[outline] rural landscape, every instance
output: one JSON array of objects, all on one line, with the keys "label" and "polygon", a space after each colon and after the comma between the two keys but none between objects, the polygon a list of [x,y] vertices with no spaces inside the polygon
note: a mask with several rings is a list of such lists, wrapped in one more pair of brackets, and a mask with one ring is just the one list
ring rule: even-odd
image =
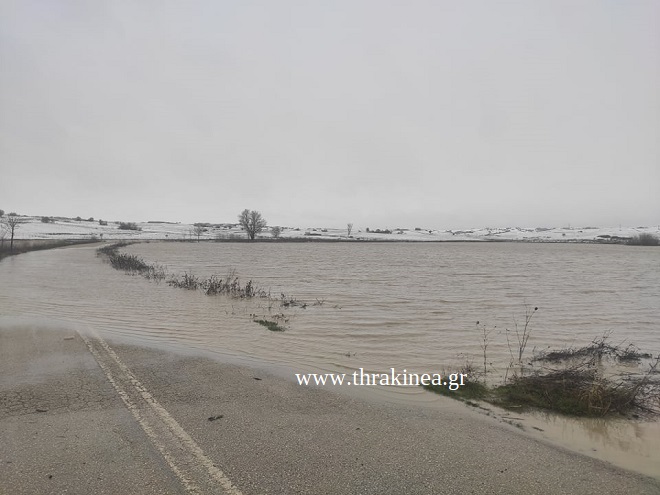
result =
[{"label": "rural landscape", "polygon": [[[587,425],[592,421],[605,421],[603,430],[624,440],[635,430],[646,431],[632,451],[610,443],[593,451],[608,461],[653,475],[660,460],[654,456],[642,462],[638,453],[649,447],[658,431],[660,406],[659,355],[652,323],[623,330],[618,326],[587,323],[604,308],[589,297],[590,281],[576,287],[573,298],[584,299],[590,307],[584,319],[573,322],[583,328],[578,334],[547,318],[572,310],[566,299],[548,296],[547,289],[562,281],[550,274],[537,273],[543,288],[525,290],[535,269],[529,266],[519,273],[530,279],[505,306],[486,313],[478,311],[470,322],[466,303],[450,300],[481,254],[478,250],[492,250],[488,257],[521,260],[544,252],[563,266],[582,257],[613,250],[612,255],[655,261],[658,252],[657,227],[616,228],[486,228],[455,231],[355,227],[349,223],[345,229],[269,226],[259,211],[243,210],[233,223],[180,224],[163,221],[137,222],[19,215],[3,216],[3,253],[10,256],[12,239],[16,254],[37,250],[79,246],[100,273],[91,278],[105,278],[109,267],[126,274],[115,283],[136,285],[142,304],[161,304],[146,294],[167,289],[167,298],[188,300],[193,312],[202,303],[213,320],[190,326],[188,330],[148,330],[181,319],[168,314],[174,303],[156,320],[123,314],[142,327],[129,337],[113,320],[96,326],[115,342],[154,342],[154,338],[180,342],[169,352],[202,352],[233,363],[240,354],[252,368],[267,370],[289,380],[301,369],[317,377],[329,371],[346,373],[358,368],[376,371],[402,369],[464,374],[466,383],[454,391],[440,385],[416,383],[419,392],[410,396],[409,387],[381,387],[388,399],[423,406],[436,393],[467,411],[577,450],[601,443]],[[393,256],[405,258],[405,271],[393,276],[390,292],[376,289],[369,282],[396,259],[382,265],[375,261]],[[429,255],[441,266],[431,271],[431,277],[450,277],[452,291],[442,295],[442,286],[415,275]],[[510,268],[503,267],[499,287],[485,299],[485,305],[501,305]],[[419,305],[431,306],[438,296],[442,305],[459,304],[462,310],[442,310],[440,318],[420,313]],[[377,348],[361,335],[374,323],[380,329]],[[467,274],[442,267],[447,256],[457,264],[466,263]],[[654,303],[633,310],[636,315],[647,311],[650,318],[658,308]],[[558,422],[571,432],[570,440],[550,427]],[[337,273],[329,278],[317,269],[335,264]],[[404,305],[394,312],[376,307],[397,302]],[[300,285],[300,279],[311,277],[324,283]],[[357,277],[354,289],[344,285],[344,277]],[[443,345],[433,344],[433,334],[441,330]],[[386,358],[393,346],[399,349],[397,359]],[[347,328],[346,335],[333,337],[335,328]],[[541,307],[530,305],[530,298],[545,301]],[[406,318],[394,326],[395,334],[386,329],[400,318]],[[368,246],[375,246],[373,253],[359,253]],[[13,240],[9,220],[16,219]],[[239,260],[244,257],[255,260],[246,265]],[[208,417],[217,421],[225,418],[223,414]],[[218,334],[211,328],[229,326]],[[273,353],[272,345],[282,345],[281,350]],[[107,307],[96,314],[95,319],[108,311]],[[457,311],[466,315],[455,321]],[[290,352],[292,344],[302,352]],[[618,309],[609,307],[612,318]],[[317,381],[316,388],[328,388]]]},{"label": "rural landscape", "polygon": [[240,220],[224,223],[199,222],[191,224],[163,221],[111,221],[95,218],[19,215],[13,212],[8,214],[1,210],[4,215],[0,232],[0,240],[3,250],[14,232],[23,240],[37,239],[42,240],[106,240],[110,239],[214,241],[255,239],[260,240],[367,240],[408,241],[518,241],[541,242],[587,242],[654,246],[659,244],[660,226],[622,227],[596,227],[592,226],[578,227],[565,226],[561,227],[486,227],[442,230],[419,227],[364,227],[348,222],[344,228],[270,226],[259,211],[245,210],[259,215],[262,225],[256,223],[254,233],[249,231],[250,219],[245,219],[248,229],[244,227]]},{"label": "rural landscape", "polygon": [[332,2],[205,0],[144,2],[0,1],[0,495],[217,495],[585,495],[660,495],[660,149],[659,62],[660,2],[583,0],[450,1],[338,0]]}]

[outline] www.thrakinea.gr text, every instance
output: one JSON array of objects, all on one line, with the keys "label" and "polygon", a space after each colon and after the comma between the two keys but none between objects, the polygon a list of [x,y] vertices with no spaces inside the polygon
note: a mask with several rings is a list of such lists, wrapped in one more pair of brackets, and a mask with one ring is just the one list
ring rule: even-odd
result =
[{"label": "www.thrakinea.gr text", "polygon": [[299,385],[315,385],[319,386],[332,385],[371,386],[379,385],[388,386],[417,386],[422,385],[426,386],[433,385],[446,387],[450,390],[454,391],[465,385],[468,375],[464,373],[453,373],[446,375],[435,373],[410,373],[405,369],[398,373],[393,367],[387,372],[378,373],[366,372],[362,367],[352,373],[295,373],[296,378]]}]

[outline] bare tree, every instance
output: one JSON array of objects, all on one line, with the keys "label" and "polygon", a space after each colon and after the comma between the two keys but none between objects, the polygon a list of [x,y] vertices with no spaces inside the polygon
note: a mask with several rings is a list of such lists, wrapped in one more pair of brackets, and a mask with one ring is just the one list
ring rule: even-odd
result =
[{"label": "bare tree", "polygon": [[267,225],[266,221],[258,211],[245,209],[238,216],[239,224],[246,232],[248,239],[253,240],[255,239],[256,234],[260,233]]},{"label": "bare tree", "polygon": [[4,248],[4,244],[5,238],[7,234],[7,229],[3,222],[1,223],[0,224],[0,253]]},{"label": "bare tree", "polygon": [[206,231],[205,227],[202,225],[195,225],[193,229],[192,228],[192,233],[197,236],[197,240],[199,243],[201,235]]},{"label": "bare tree", "polygon": [[13,243],[16,229],[20,227],[21,224],[26,223],[27,220],[20,217],[14,214],[15,215],[10,215],[2,220],[3,226],[6,231],[10,236],[10,252],[13,252]]},{"label": "bare tree", "polygon": [[282,230],[281,227],[277,226],[275,226],[271,228],[271,233],[273,237],[274,238],[279,238],[281,234]]},{"label": "bare tree", "polygon": [[347,236],[350,237],[353,229],[353,223],[348,223],[347,226]]}]

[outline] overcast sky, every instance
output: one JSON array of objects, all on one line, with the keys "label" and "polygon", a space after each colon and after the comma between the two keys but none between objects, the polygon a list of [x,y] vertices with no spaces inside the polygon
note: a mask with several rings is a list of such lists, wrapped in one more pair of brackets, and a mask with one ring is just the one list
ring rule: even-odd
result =
[{"label": "overcast sky", "polygon": [[362,228],[426,227],[439,229],[492,226],[635,226],[660,224],[660,2],[656,0],[403,1],[365,0],[108,1],[0,0],[0,208],[22,214],[77,216],[132,221],[234,222],[242,208],[259,209],[271,225],[344,227],[348,221]]}]

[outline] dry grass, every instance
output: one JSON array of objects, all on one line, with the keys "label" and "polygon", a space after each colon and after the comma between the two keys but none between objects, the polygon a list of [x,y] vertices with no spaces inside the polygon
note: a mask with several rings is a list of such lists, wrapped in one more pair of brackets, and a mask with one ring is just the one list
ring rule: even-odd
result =
[{"label": "dry grass", "polygon": [[643,359],[651,359],[653,355],[641,352],[639,348],[633,344],[629,344],[625,347],[617,345],[611,345],[608,341],[609,335],[607,334],[599,338],[594,339],[590,345],[579,348],[570,348],[541,353],[533,358],[533,361],[553,363],[559,363],[568,361],[583,360],[592,360],[600,362],[605,359],[610,359],[622,362],[639,362]]},{"label": "dry grass", "polygon": [[[486,352],[490,339],[489,332],[485,326],[479,327],[484,361],[483,371],[476,372],[469,364],[465,371],[471,379],[456,392],[450,392],[444,387],[423,387],[431,391],[462,400],[481,400],[504,408],[516,410],[539,409],[574,416],[626,416],[655,415],[660,413],[660,376],[658,370],[660,356],[654,358],[651,354],[642,352],[634,345],[613,345],[609,343],[607,334],[584,347],[549,351],[536,356],[530,362],[524,356],[531,329],[529,322],[535,311],[527,311],[524,326],[506,334],[512,358],[502,385],[488,387]],[[511,341],[517,341],[518,347],[514,351]],[[624,373],[618,364],[626,364]]]},{"label": "dry grass", "polygon": [[635,411],[651,413],[657,412],[655,405],[658,397],[659,385],[653,378],[654,367],[651,372],[633,379],[608,379],[597,366],[584,366],[537,373],[513,378],[511,382],[496,388],[490,402],[511,409],[522,409],[531,408],[547,410],[575,416],[604,416],[614,414],[624,415]]}]

